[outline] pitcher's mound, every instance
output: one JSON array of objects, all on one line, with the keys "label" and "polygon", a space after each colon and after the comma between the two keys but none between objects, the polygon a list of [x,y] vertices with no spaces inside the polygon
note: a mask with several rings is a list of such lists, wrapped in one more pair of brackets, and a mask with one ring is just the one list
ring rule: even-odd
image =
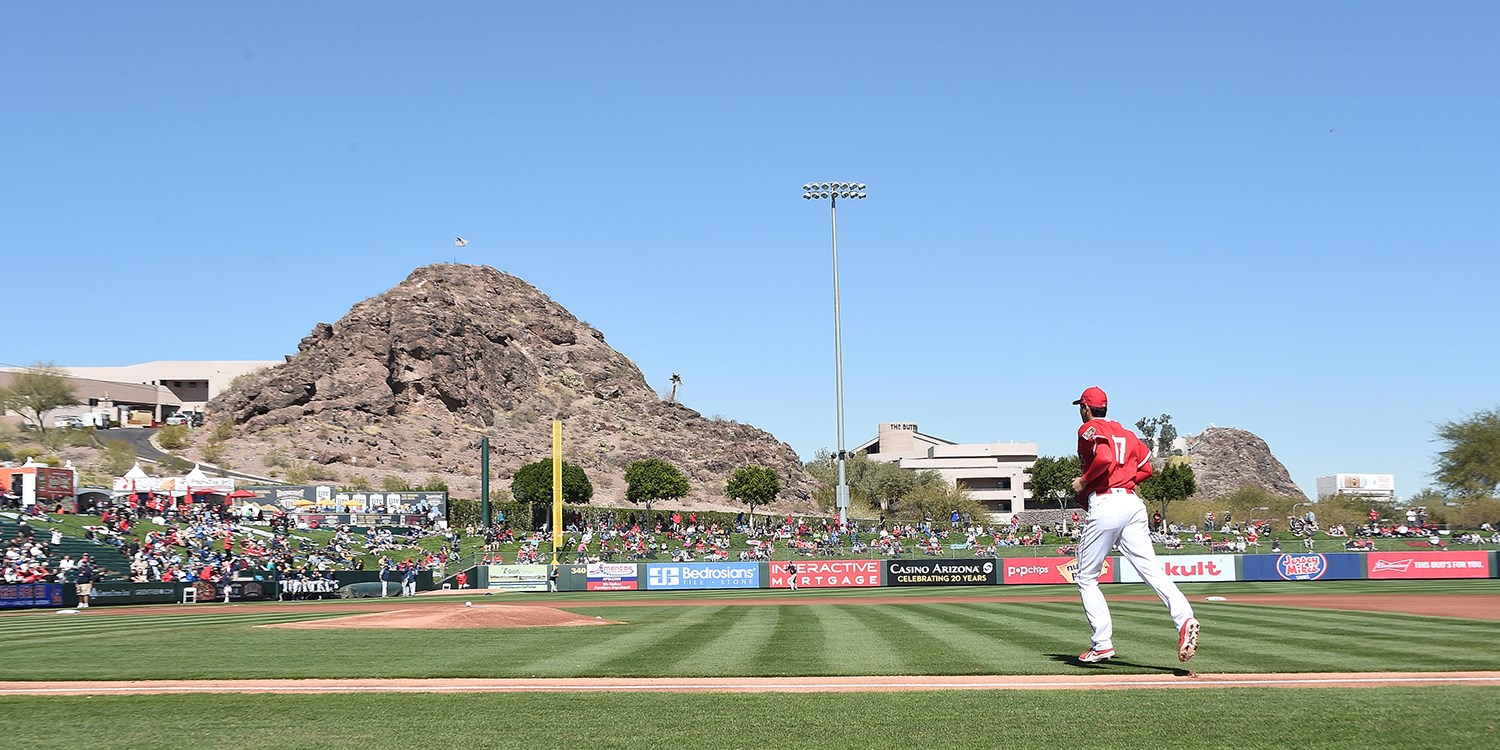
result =
[{"label": "pitcher's mound", "polygon": [[577,626],[620,624],[614,621],[579,615],[550,607],[538,606],[481,606],[467,607],[455,605],[451,607],[394,610],[311,621],[265,625],[259,627],[306,629],[364,629],[368,628],[449,629]]}]

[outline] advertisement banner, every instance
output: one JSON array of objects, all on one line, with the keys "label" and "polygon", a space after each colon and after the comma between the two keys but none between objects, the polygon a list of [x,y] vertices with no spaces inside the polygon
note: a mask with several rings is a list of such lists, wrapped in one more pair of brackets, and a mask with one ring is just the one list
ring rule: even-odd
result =
[{"label": "advertisement banner", "polygon": [[547,591],[550,568],[544,564],[530,564],[526,565],[486,565],[487,587],[494,589],[501,589],[511,591]]},{"label": "advertisement banner", "polygon": [[291,515],[295,522],[306,525],[310,528],[319,528],[344,525],[367,527],[412,527],[421,528],[429,518],[422,515],[371,514],[370,513],[350,514],[295,513]]},{"label": "advertisement banner", "polygon": [[293,516],[316,517],[321,524],[345,523],[364,526],[385,525],[418,525],[425,519],[429,520],[445,517],[448,495],[442,491],[342,492],[328,485],[290,485],[286,486],[248,486],[241,488],[255,496],[235,499],[231,505],[238,514],[271,513],[279,510]]},{"label": "advertisement banner", "polygon": [[[797,567],[796,580],[799,588],[839,588],[876,587],[880,585],[882,562],[877,560],[794,560],[790,562]],[[771,588],[789,588],[789,575],[786,571],[787,561],[768,562]]]},{"label": "advertisement banner", "polygon": [[760,588],[759,563],[724,562],[720,563],[651,563],[646,566],[646,589],[654,590]]},{"label": "advertisement banner", "polygon": [[176,603],[181,601],[182,583],[146,583],[102,582],[94,584],[90,600],[90,606]]},{"label": "advertisement banner", "polygon": [[951,559],[901,560],[885,561],[886,586],[994,585],[998,582],[997,560]]},{"label": "advertisement banner", "polygon": [[[1018,558],[1002,558],[998,561],[1003,567],[1003,584],[1075,584],[1078,563],[1075,557]],[[1107,558],[1099,579],[1100,583],[1111,583],[1116,581],[1115,572],[1116,558]]]},{"label": "advertisement banner", "polygon": [[600,563],[587,564],[587,578],[586,589],[591,591],[606,590],[638,590],[637,567],[635,563]]},{"label": "advertisement banner", "polygon": [[[1159,555],[1158,559],[1168,577],[1177,582],[1203,581],[1235,581],[1235,555]],[[1120,557],[1119,581],[1137,583],[1144,581],[1127,557]]]},{"label": "advertisement banner", "polygon": [[1246,555],[1242,557],[1243,571],[1242,581],[1265,581],[1354,580],[1364,578],[1365,570],[1362,555],[1355,553],[1335,553],[1329,554],[1304,552],[1275,555]]},{"label": "advertisement banner", "polygon": [[1485,551],[1436,551],[1432,552],[1376,552],[1366,553],[1369,579],[1426,579],[1491,578],[1490,555]]},{"label": "advertisement banner", "polygon": [[10,609],[44,607],[62,607],[64,584],[52,584],[34,583],[32,584],[0,584],[0,609]]}]

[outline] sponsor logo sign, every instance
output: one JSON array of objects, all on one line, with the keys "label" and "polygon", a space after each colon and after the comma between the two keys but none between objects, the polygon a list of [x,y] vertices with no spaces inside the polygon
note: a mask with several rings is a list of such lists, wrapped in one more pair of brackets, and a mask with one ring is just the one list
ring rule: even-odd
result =
[{"label": "sponsor logo sign", "polygon": [[638,590],[637,567],[635,563],[589,563],[587,567],[587,575],[586,590]]},{"label": "sponsor logo sign", "polygon": [[1407,552],[1372,552],[1365,555],[1368,567],[1368,577],[1372,579],[1432,579],[1455,578],[1491,578],[1490,556],[1488,551],[1475,551]]},{"label": "sponsor logo sign", "polygon": [[[879,586],[882,563],[877,560],[792,560],[797,569],[796,577],[798,588],[846,588]],[[771,588],[788,588],[790,576],[785,570],[788,561],[769,562]]]},{"label": "sponsor logo sign", "polygon": [[760,586],[760,565],[755,563],[725,562],[721,563],[651,563],[646,566],[646,588],[655,590],[756,588]]},{"label": "sponsor logo sign", "polygon": [[175,603],[180,600],[182,585],[167,583],[150,583],[142,584],[119,582],[102,582],[93,584],[90,600],[91,606],[123,604]]},{"label": "sponsor logo sign", "polygon": [[1322,578],[1328,571],[1328,564],[1327,559],[1323,554],[1313,553],[1303,554],[1283,554],[1278,557],[1275,564],[1278,576],[1285,580],[1316,580]]},{"label": "sponsor logo sign", "polygon": [[1272,581],[1351,580],[1364,578],[1365,569],[1362,555],[1355,553],[1300,553],[1249,555],[1241,556],[1242,580],[1251,581]]},{"label": "sponsor logo sign", "polygon": [[61,607],[63,602],[63,584],[0,584],[0,609],[43,607]]},{"label": "sponsor logo sign", "polygon": [[486,565],[487,587],[514,591],[548,591],[549,566],[542,564]]},{"label": "sponsor logo sign", "polygon": [[[1041,558],[1002,558],[997,561],[1002,567],[1004,584],[1073,584],[1077,582],[1078,560],[1072,557],[1043,557]],[[1107,558],[1098,581],[1102,583],[1116,582],[1114,558]]]},{"label": "sponsor logo sign", "polygon": [[886,586],[968,585],[992,585],[998,582],[997,560],[950,559],[935,559],[901,560],[885,561]]},{"label": "sponsor logo sign", "polygon": [[[1167,576],[1175,581],[1235,581],[1235,555],[1162,555],[1157,558]],[[1143,579],[1128,558],[1121,557],[1120,580],[1124,582],[1142,582]]]}]

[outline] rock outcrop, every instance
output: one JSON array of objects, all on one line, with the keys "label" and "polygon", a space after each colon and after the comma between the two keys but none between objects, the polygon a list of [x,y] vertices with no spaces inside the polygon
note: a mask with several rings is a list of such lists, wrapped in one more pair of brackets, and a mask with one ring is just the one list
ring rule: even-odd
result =
[{"label": "rock outcrop", "polygon": [[421,267],[390,291],[357,304],[335,324],[317,323],[286,363],[246,377],[209,405],[210,425],[231,422],[233,436],[224,443],[236,469],[260,474],[281,472],[275,464],[319,467],[345,484],[360,475],[378,487],[386,475],[419,482],[431,474],[443,477],[457,495],[478,496],[479,438],[490,437],[493,487],[508,486],[510,475],[523,464],[550,456],[550,421],[560,419],[564,425],[564,459],[585,468],[596,488],[595,503],[624,504],[624,468],[637,459],[655,457],[678,465],[694,486],[683,506],[741,509],[723,496],[724,485],[735,468],[753,463],[774,468],[784,480],[781,509],[811,510],[813,484],[792,447],[749,425],[703,416],[688,407],[659,399],[635,364],[605,343],[605,336],[523,280],[486,266],[446,264]]},{"label": "rock outcrop", "polygon": [[1263,439],[1248,431],[1230,428],[1211,427],[1200,434],[1186,439],[1186,448],[1201,495],[1210,498],[1222,497],[1247,486],[1260,487],[1276,494],[1306,500],[1305,495],[1292,480],[1284,465],[1272,454],[1268,445]]}]

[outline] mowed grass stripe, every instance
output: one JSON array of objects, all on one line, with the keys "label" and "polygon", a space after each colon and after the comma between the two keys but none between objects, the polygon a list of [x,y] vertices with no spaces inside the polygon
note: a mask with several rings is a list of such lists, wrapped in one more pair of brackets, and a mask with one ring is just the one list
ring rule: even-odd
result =
[{"label": "mowed grass stripe", "polygon": [[[829,647],[838,644],[830,641],[817,611],[821,605],[771,605],[774,616],[771,635],[767,642],[769,647],[756,655],[750,664],[750,674],[765,676],[781,676],[819,674],[827,674],[830,667]],[[841,650],[833,664],[844,664],[849,655]]]},{"label": "mowed grass stripe", "polygon": [[[637,620],[626,624],[587,628],[568,628],[580,632],[566,643],[566,648],[549,649],[551,655],[521,663],[520,668],[523,673],[542,675],[619,676],[641,676],[657,673],[653,667],[664,659],[670,661],[675,645],[685,631],[698,627],[724,607],[641,608],[635,612]],[[542,630],[542,640],[548,640],[547,631]]]},{"label": "mowed grass stripe", "polygon": [[[898,644],[899,652],[909,666],[909,673],[965,673],[972,662],[972,654],[980,650],[978,644],[987,639],[970,640],[971,648],[963,648],[952,644],[954,640],[968,640],[962,632],[945,632],[947,628],[935,629],[920,615],[914,612],[914,608],[926,605],[892,605],[876,607],[864,607],[862,613],[874,628]],[[860,670],[854,673],[865,673],[862,665],[851,666],[849,671]]]},{"label": "mowed grass stripe", "polygon": [[973,656],[975,673],[1011,674],[1035,667],[1037,656],[1068,650],[1081,641],[1074,634],[1087,632],[1086,626],[1081,625],[1081,611],[1069,610],[1065,615],[1057,609],[1065,605],[1039,603],[1031,606],[1019,607],[1013,604],[995,605],[992,610],[971,605],[944,605],[933,610],[933,616],[943,621],[949,629],[964,629],[983,637],[985,642]]},{"label": "mowed grass stripe", "polygon": [[1336,652],[1347,653],[1346,658],[1369,660],[1373,664],[1392,662],[1409,662],[1409,669],[1419,669],[1435,660],[1454,660],[1458,663],[1487,661],[1491,663],[1500,658],[1500,643],[1494,637],[1494,625],[1486,622],[1424,618],[1413,616],[1388,616],[1375,620],[1352,613],[1284,608],[1239,607],[1222,609],[1213,621],[1232,626],[1252,627],[1268,622],[1295,623],[1293,627],[1280,631],[1269,629],[1278,642],[1311,645],[1333,643],[1340,644]]},{"label": "mowed grass stripe", "polygon": [[[771,748],[778,750],[864,750],[889,747],[982,750],[1005,747],[1117,750],[1124,748],[1171,748],[1175,750],[1228,750],[1314,748],[1405,750],[1491,748],[1494,744],[1493,687],[1408,687],[1375,689],[1265,689],[1132,690],[1057,693],[1042,691],[921,691],[897,693],[772,693],[733,695],[604,692],[581,694],[198,695],[0,698],[0,734],[14,750],[62,750],[107,747],[113,750],[308,750],[402,750],[439,746],[447,750],[490,750],[547,746],[601,750],[639,750],[658,747]],[[1086,717],[1109,717],[1094,727]]]},{"label": "mowed grass stripe", "polygon": [[747,670],[758,654],[770,647],[769,640],[772,634],[770,623],[774,616],[769,608],[736,606],[724,607],[716,621],[716,633],[703,632],[694,642],[682,644],[682,651],[674,663],[661,673],[674,676],[699,676],[724,674]]},{"label": "mowed grass stripe", "polygon": [[[1013,671],[1018,662],[1032,663],[1046,640],[1027,628],[998,631],[991,629],[986,621],[973,615],[966,606],[934,604],[903,607],[892,613],[925,632],[936,635],[960,655],[960,660],[948,665],[946,672],[980,674],[1001,671]],[[915,659],[910,664],[912,673],[926,673],[932,664],[924,659]]]},{"label": "mowed grass stripe", "polygon": [[873,626],[866,614],[869,605],[841,605],[818,607],[818,613],[825,632],[830,633],[839,649],[856,649],[858,654],[842,655],[831,661],[836,673],[849,673],[846,665],[859,663],[862,674],[902,674],[908,672],[908,659],[904,656],[904,645],[891,638],[889,634]]},{"label": "mowed grass stripe", "polygon": [[226,615],[125,616],[62,620],[38,621],[0,629],[0,637],[9,638],[44,639],[66,638],[92,634],[136,632],[159,632],[173,630],[201,630],[206,628],[269,624],[321,619],[335,616],[325,613],[266,613],[262,614]]},{"label": "mowed grass stripe", "polygon": [[750,608],[726,606],[703,607],[684,621],[682,626],[673,637],[663,642],[660,647],[655,647],[643,652],[623,654],[601,665],[600,669],[607,673],[635,674],[640,667],[639,662],[643,659],[649,660],[652,670],[657,673],[669,675],[684,674],[678,666],[685,660],[689,660],[704,649],[706,644],[717,640],[745,616]]}]

